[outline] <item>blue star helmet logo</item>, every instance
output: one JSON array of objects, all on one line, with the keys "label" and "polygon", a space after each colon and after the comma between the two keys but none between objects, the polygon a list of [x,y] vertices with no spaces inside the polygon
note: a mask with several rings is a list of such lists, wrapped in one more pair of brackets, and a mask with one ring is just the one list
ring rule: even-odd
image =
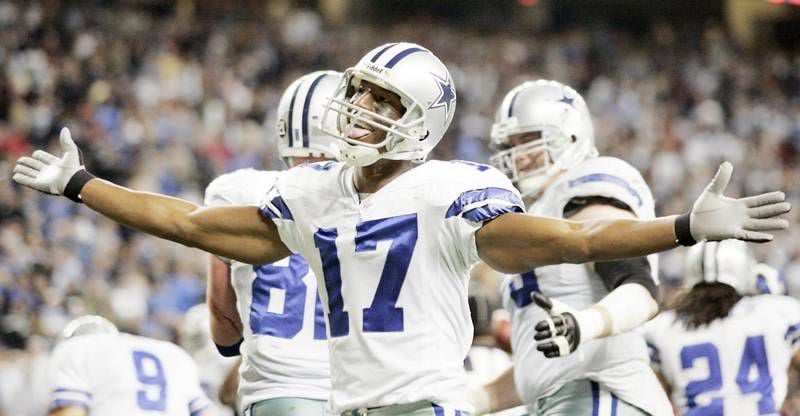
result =
[{"label": "blue star helmet logo", "polygon": [[456,95],[453,87],[452,82],[449,78],[445,79],[441,78],[435,74],[431,73],[434,77],[440,91],[438,96],[434,102],[429,107],[429,109],[444,107],[446,112],[446,119],[449,118],[451,109],[455,105]]},{"label": "blue star helmet logo", "polygon": [[565,95],[567,94],[561,94],[564,96],[557,102],[561,102],[571,106],[573,106],[573,104],[574,98],[570,98]]}]

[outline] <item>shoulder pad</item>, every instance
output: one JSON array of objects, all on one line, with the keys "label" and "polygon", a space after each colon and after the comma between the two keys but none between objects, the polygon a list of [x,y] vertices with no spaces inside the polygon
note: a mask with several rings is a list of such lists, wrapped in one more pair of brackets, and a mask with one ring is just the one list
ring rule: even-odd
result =
[{"label": "shoulder pad", "polygon": [[560,192],[563,196],[565,205],[571,198],[598,196],[616,199],[626,204],[640,217],[646,218],[654,216],[654,203],[652,195],[648,186],[639,172],[632,166],[623,160],[611,157],[600,157],[587,160],[571,169],[566,174],[565,178],[559,180]]},{"label": "shoulder pad", "polygon": [[261,171],[250,168],[238,170],[228,173],[222,175],[213,180],[206,189],[204,200],[205,206],[236,205],[249,205],[259,203],[268,190],[273,186],[275,182],[281,174],[281,172],[275,171]]}]

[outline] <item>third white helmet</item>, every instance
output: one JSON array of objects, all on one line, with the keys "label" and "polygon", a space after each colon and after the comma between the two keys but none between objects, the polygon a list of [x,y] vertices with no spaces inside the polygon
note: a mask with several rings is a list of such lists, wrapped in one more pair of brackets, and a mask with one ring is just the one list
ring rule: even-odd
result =
[{"label": "third white helmet", "polygon": [[[524,196],[534,195],[540,192],[548,178],[588,158],[597,156],[594,140],[594,132],[590,114],[587,106],[582,97],[573,89],[556,81],[544,80],[526,82],[514,88],[506,95],[497,111],[491,134],[492,147],[499,150],[490,159],[491,163],[503,172],[517,185]],[[535,135],[535,139],[522,143],[513,143],[511,137],[529,132]],[[537,160],[535,167],[527,168],[518,162],[533,158]]]}]

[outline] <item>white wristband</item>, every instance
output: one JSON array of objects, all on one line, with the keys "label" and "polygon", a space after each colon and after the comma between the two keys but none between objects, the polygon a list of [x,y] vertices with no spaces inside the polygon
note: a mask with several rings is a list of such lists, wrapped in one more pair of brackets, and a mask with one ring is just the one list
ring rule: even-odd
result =
[{"label": "white wristband", "polygon": [[473,415],[477,416],[488,413],[492,410],[491,407],[491,398],[489,392],[483,387],[479,387],[469,392],[469,402],[473,405],[475,414]]}]

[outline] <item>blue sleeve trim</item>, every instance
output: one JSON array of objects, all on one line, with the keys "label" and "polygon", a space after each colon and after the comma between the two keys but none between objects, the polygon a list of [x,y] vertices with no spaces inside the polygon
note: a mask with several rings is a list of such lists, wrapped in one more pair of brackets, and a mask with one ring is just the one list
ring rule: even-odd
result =
[{"label": "blue sleeve trim", "polygon": [[598,173],[583,176],[569,181],[568,184],[570,188],[572,188],[582,184],[593,182],[605,182],[617,185],[623,188],[632,196],[637,199],[638,206],[642,205],[643,201],[641,197],[635,189],[629,185],[627,181],[617,176],[608,174]]},{"label": "blue sleeve trim", "polygon": [[788,341],[792,341],[792,343],[796,342],[800,337],[798,337],[793,340],[790,338],[794,338],[798,330],[800,330],[800,322],[794,324],[789,326],[785,334],[785,340]]},{"label": "blue sleeve trim", "polygon": [[190,412],[190,416],[197,416],[203,413],[208,407],[208,405],[206,405],[201,408],[194,411]]},{"label": "blue sleeve trim", "polygon": [[88,391],[76,389],[68,388],[63,388],[59,387],[59,388],[54,389],[53,394],[62,393],[74,393],[83,395],[87,396],[87,398],[91,399],[92,397],[92,393],[88,392]]},{"label": "blue sleeve trim", "polygon": [[509,202],[512,205],[504,206],[497,204],[486,205],[468,210],[465,216],[469,213],[475,212],[472,216],[481,217],[485,214],[488,214],[491,209],[481,214],[478,209],[486,207],[495,207],[496,210],[502,207],[507,209],[502,212],[498,212],[495,216],[509,212],[524,212],[524,204],[518,195],[510,190],[496,187],[488,187],[490,188],[477,189],[464,192],[451,204],[446,213],[445,218],[461,215],[464,210],[470,205],[478,202],[492,200],[501,200]]},{"label": "blue sleeve trim", "polygon": [[661,363],[660,354],[660,352],[658,348],[653,344],[649,342],[646,342],[647,347],[648,349],[650,360],[652,363],[659,364]]},{"label": "blue sleeve trim", "polygon": [[524,212],[519,206],[505,205],[499,205],[491,204],[471,209],[465,212],[461,217],[473,222],[483,222],[497,217],[503,214],[514,212]]},{"label": "blue sleeve trim", "polygon": [[[265,203],[260,206],[259,210],[262,216],[271,219],[276,219],[293,220],[293,216],[288,207],[280,196],[277,196],[268,203]],[[279,211],[275,212],[272,208],[273,207]]]},{"label": "blue sleeve trim", "polygon": [[[190,415],[194,416],[200,413],[208,408],[210,404],[210,400],[205,397],[201,396],[194,399],[189,402],[189,406]],[[195,404],[199,401],[202,403],[199,407],[195,408]]]}]

